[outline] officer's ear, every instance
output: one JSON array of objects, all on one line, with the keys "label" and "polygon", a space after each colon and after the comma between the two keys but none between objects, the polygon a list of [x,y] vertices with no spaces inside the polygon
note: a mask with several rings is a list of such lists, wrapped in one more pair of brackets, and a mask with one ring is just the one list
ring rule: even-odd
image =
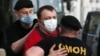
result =
[{"label": "officer's ear", "polygon": [[61,26],[58,28],[59,32],[61,32]]},{"label": "officer's ear", "polygon": [[18,11],[14,11],[16,17],[17,15],[18,17]]},{"label": "officer's ear", "polygon": [[77,34],[80,34],[80,30],[81,29],[77,30]]}]

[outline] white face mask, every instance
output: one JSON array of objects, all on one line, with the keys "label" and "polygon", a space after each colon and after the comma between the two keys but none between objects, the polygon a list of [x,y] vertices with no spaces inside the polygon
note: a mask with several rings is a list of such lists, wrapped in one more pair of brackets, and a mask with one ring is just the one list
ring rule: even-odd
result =
[{"label": "white face mask", "polygon": [[46,29],[50,32],[52,32],[56,29],[57,25],[57,19],[50,19],[48,20],[44,20],[44,25]]}]

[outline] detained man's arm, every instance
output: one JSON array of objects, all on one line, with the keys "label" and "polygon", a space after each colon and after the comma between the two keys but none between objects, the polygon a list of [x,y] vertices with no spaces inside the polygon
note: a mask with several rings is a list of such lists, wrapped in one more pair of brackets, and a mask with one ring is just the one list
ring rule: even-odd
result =
[{"label": "detained man's arm", "polygon": [[28,36],[34,29],[37,25],[37,23],[36,23],[31,31],[26,35],[22,38],[18,40],[17,41],[12,43],[11,48],[12,49],[14,53],[19,53],[22,49],[26,40]]},{"label": "detained man's arm", "polygon": [[25,52],[25,56],[44,56],[44,50],[38,46],[34,46],[30,48]]},{"label": "detained man's arm", "polygon": [[[45,53],[43,49],[41,47],[37,46],[34,46],[32,47],[26,51],[25,56],[44,56],[44,52]],[[54,50],[55,46],[55,44],[50,48],[49,55],[47,56],[66,56],[67,54],[66,50],[64,49],[66,48],[57,49],[59,50]]]}]

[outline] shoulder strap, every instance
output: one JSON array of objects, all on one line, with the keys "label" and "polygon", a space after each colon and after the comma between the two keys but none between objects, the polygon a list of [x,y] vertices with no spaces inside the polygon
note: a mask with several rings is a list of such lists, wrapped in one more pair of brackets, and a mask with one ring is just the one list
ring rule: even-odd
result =
[{"label": "shoulder strap", "polygon": [[42,38],[45,39],[45,34],[41,31],[39,27],[36,27],[36,28],[39,32]]},{"label": "shoulder strap", "polygon": [[60,25],[58,25],[56,29],[57,33],[57,37],[60,37],[60,34],[59,29]]}]

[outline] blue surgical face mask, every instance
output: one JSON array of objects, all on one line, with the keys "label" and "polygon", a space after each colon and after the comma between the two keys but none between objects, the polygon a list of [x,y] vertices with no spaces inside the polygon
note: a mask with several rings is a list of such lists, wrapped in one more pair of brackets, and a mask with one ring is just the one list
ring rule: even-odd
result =
[{"label": "blue surgical face mask", "polygon": [[21,22],[29,24],[33,22],[34,18],[35,19],[33,15],[28,15],[30,16],[22,16],[20,20]]}]

